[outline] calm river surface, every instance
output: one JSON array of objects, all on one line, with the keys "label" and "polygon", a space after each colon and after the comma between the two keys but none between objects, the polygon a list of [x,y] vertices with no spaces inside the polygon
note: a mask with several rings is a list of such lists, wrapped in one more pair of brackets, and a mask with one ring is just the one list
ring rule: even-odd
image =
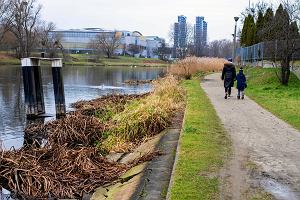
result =
[{"label": "calm river surface", "polygon": [[[151,68],[143,67],[139,68],[121,67],[105,67],[67,66],[63,68],[63,73],[65,88],[65,94],[67,110],[70,110],[70,104],[79,100],[89,100],[101,96],[114,93],[131,94],[143,93],[151,90],[151,86],[149,85],[128,86],[123,84],[125,80],[143,80],[154,79],[162,75],[166,72],[166,68]],[[17,148],[15,149],[22,147],[24,140],[23,133],[26,122],[22,73],[21,67],[17,66],[0,66],[0,142],[3,149]],[[49,114],[55,115],[55,106],[52,79],[51,67],[42,67],[42,72],[44,95],[46,109],[46,113]]]}]

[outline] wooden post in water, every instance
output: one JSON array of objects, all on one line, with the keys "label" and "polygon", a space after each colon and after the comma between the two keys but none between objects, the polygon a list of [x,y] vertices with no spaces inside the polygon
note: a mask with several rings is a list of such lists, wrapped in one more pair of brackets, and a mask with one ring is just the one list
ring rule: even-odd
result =
[{"label": "wooden post in water", "polygon": [[24,90],[25,96],[26,114],[28,119],[36,118],[41,114],[45,114],[45,108],[43,95],[43,91],[41,75],[40,66],[40,60],[37,58],[24,58],[21,60],[23,76]]},{"label": "wooden post in water", "polygon": [[56,115],[57,118],[60,118],[65,116],[66,115],[65,96],[64,91],[64,87],[62,73],[62,59],[55,59],[53,60],[52,61],[52,70],[53,82],[55,99]]},{"label": "wooden post in water", "polygon": [[27,119],[34,119],[40,117],[45,117],[45,107],[41,73],[40,60],[52,61],[52,71],[54,91],[55,98],[56,116],[59,118],[66,115],[64,88],[62,73],[61,71],[62,67],[62,59],[58,58],[38,58],[32,57],[30,58],[24,58],[21,60],[23,76],[24,89],[25,97],[26,113]]}]

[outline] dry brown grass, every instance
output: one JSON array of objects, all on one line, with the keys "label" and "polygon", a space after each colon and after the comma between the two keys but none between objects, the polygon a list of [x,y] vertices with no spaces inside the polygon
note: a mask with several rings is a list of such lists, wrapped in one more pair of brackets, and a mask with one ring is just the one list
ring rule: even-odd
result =
[{"label": "dry brown grass", "polygon": [[196,57],[189,57],[179,61],[171,66],[170,69],[170,73],[180,76],[187,78],[185,79],[190,79],[192,75],[198,72],[214,72],[221,71],[224,65],[227,61],[224,59],[219,58],[215,58],[201,57],[202,58]]},{"label": "dry brown grass", "polygon": [[131,147],[139,144],[146,138],[151,137],[159,133],[163,130],[170,124],[172,117],[183,105],[185,96],[184,91],[180,86],[178,80],[173,76],[171,75],[153,82],[154,89],[151,94],[142,99],[137,99],[125,105],[124,111],[114,115],[111,122],[113,124],[108,128],[104,134],[110,136],[101,144],[101,148],[108,152],[122,152],[130,150]]}]

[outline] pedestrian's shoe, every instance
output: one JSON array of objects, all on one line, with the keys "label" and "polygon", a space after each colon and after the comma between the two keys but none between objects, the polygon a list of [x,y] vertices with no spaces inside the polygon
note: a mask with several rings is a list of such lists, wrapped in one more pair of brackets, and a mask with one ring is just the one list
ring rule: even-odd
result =
[{"label": "pedestrian's shoe", "polygon": [[227,99],[228,98],[228,94],[226,93],[224,98]]},{"label": "pedestrian's shoe", "polygon": [[240,99],[240,96],[237,96],[237,99]]},{"label": "pedestrian's shoe", "polygon": [[242,95],[241,99],[244,99],[244,95]]}]

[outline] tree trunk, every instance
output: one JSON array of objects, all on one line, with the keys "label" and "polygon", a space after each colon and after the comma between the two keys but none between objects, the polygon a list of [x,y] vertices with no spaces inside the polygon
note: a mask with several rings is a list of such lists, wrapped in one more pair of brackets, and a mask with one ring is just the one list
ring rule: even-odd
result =
[{"label": "tree trunk", "polygon": [[290,73],[290,58],[285,58],[281,63],[281,82],[282,84],[287,86],[289,81]]}]

